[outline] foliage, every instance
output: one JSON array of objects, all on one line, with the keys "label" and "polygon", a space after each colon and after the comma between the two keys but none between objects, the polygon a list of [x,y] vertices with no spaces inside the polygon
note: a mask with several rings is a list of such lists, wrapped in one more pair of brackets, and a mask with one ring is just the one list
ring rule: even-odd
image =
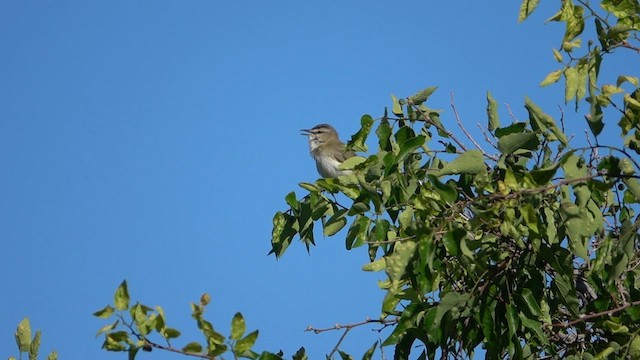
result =
[{"label": "foliage", "polygon": [[[591,134],[585,147],[574,147],[564,130],[564,113],[558,121],[528,98],[523,102],[529,118],[503,124],[496,100],[488,93],[486,142],[495,153],[486,152],[463,128],[452,101],[454,118],[473,145],[473,149],[456,137],[439,113],[425,105],[435,86],[404,99],[392,98],[392,111],[375,120],[367,114],[361,118],[362,129],[349,141],[351,146],[366,150],[365,139],[375,127],[377,152],[345,161],[341,168],[353,170],[349,175],[299,185],[307,193],[299,199],[293,191],[284,198],[290,209],[274,214],[271,252],[280,258],[297,236],[309,250],[316,243],[314,227],[320,221],[324,236],[331,237],[346,229],[345,249],[366,248],[370,262],[362,266],[365,271],[384,271],[387,278],[380,287],[387,292],[381,306],[380,321],[394,319],[395,329],[382,345],[395,347],[395,359],[406,359],[418,349],[421,359],[472,357],[479,345],[485,349],[487,358],[640,358],[640,243],[638,210],[640,201],[640,94],[638,77],[621,73],[612,84],[599,78],[601,66],[613,51],[639,51],[640,5],[637,0],[603,0],[600,11],[586,1],[561,0],[561,9],[548,20],[566,25],[560,49],[553,49],[554,58],[562,66],[542,80],[543,87],[565,78],[565,103],[573,101],[576,112],[588,107],[586,118]],[[603,127],[613,126],[616,121],[623,141],[618,144],[600,144]],[[519,20],[527,19],[539,2],[524,0]],[[592,26],[596,34],[591,39],[582,34]]]},{"label": "foliage", "polygon": [[[108,305],[92,314],[101,319],[115,319],[115,321],[102,327],[97,333],[96,337],[104,334],[103,350],[119,352],[128,352],[129,359],[134,359],[140,350],[151,352],[153,348],[203,359],[214,359],[225,353],[231,353],[235,359],[241,358],[265,360],[272,360],[281,359],[282,353],[277,354],[265,352],[259,354],[252,350],[258,336],[258,329],[247,334],[245,321],[241,313],[236,313],[231,320],[231,332],[227,337],[215,330],[212,324],[204,318],[204,313],[211,297],[207,294],[202,295],[198,304],[191,303],[192,317],[196,322],[197,327],[205,338],[204,344],[196,341],[190,342],[179,348],[173,346],[172,341],[182,335],[180,331],[170,327],[166,324],[166,318],[162,307],[158,306],[153,308],[140,303],[130,304],[130,298],[126,281],[123,281],[115,292],[113,305]],[[302,347],[294,357],[295,360],[305,359],[305,351]],[[158,337],[162,338],[166,345],[161,344],[151,339],[154,334]]]},{"label": "foliage", "polygon": [[[41,339],[41,331],[37,330],[35,336],[31,336],[32,333],[29,319],[26,316],[18,325],[15,334],[15,338],[19,353],[19,359],[22,359],[22,354],[24,353],[28,354],[29,360],[34,360],[38,359]],[[58,356],[56,352],[52,351],[47,357],[47,360],[57,360]],[[15,357],[11,356],[8,360],[15,360]]]}]

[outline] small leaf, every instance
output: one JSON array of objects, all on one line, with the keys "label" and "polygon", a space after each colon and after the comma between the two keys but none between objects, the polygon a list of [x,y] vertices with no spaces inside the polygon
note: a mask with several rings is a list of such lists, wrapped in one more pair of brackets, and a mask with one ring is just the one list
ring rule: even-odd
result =
[{"label": "small leaf", "polygon": [[638,87],[639,83],[639,81],[638,77],[632,76],[620,75],[618,78],[616,83],[619,88],[623,83],[628,82],[635,86],[636,87]]},{"label": "small leaf", "polygon": [[579,84],[579,75],[577,69],[573,67],[569,67],[564,70],[565,82],[566,80],[565,89],[565,103],[567,103],[575,97],[576,95]]},{"label": "small leaf", "polygon": [[293,209],[297,209],[299,205],[295,192],[291,191],[285,198],[285,200],[289,206]]},{"label": "small leaf", "polygon": [[378,341],[377,341],[372,344],[372,345],[365,353],[362,358],[362,360],[371,360],[374,353],[378,345]]},{"label": "small leaf", "polygon": [[530,289],[526,288],[522,288],[521,294],[522,298],[530,311],[534,316],[540,317],[542,314],[541,309],[538,302]]},{"label": "small leaf", "polygon": [[173,328],[165,327],[162,331],[162,336],[167,339],[178,338],[181,334],[179,330]]},{"label": "small leaf", "polygon": [[243,338],[237,341],[235,345],[234,349],[237,353],[241,354],[251,349],[255,343],[257,339],[259,332],[258,330],[255,330]]},{"label": "small leaf", "polygon": [[393,106],[392,107],[392,113],[397,116],[402,118],[403,116],[404,118],[404,113],[401,105],[397,97],[391,94]]},{"label": "small leaf", "polygon": [[410,101],[415,105],[419,105],[426,101],[433,93],[438,87],[437,86],[433,86],[425,89],[410,97]]},{"label": "small leaf", "polygon": [[487,92],[487,106],[488,126],[488,130],[493,131],[500,127],[500,122],[498,112],[498,105],[496,101],[490,92]]},{"label": "small leaf", "polygon": [[350,170],[354,169],[357,165],[364,163],[367,159],[367,158],[359,156],[352,156],[341,163],[338,167],[341,170]]},{"label": "small leaf", "polygon": [[384,257],[376,260],[372,262],[370,262],[362,266],[362,271],[367,271],[376,272],[384,270],[386,267],[386,260]]},{"label": "small leaf", "polygon": [[201,353],[203,348],[202,345],[197,342],[191,342],[182,348],[182,350],[183,352],[188,353]]},{"label": "small leaf", "polygon": [[541,88],[542,87],[555,83],[561,78],[563,71],[562,69],[559,69],[548,74],[545,78],[540,84]]},{"label": "small leaf", "polygon": [[451,162],[444,165],[443,168],[436,172],[437,176],[456,174],[477,174],[486,171],[485,165],[483,160],[482,153],[478,150],[470,150],[465,152]]},{"label": "small leaf", "polygon": [[563,61],[563,57],[561,53],[557,50],[555,48],[551,50],[553,50],[553,54],[555,59],[557,62],[561,62]]},{"label": "small leaf", "polygon": [[397,157],[397,162],[400,162],[404,160],[406,156],[415,150],[420,147],[425,143],[426,137],[423,135],[419,135],[409,139],[404,142],[400,146],[400,150]]},{"label": "small leaf", "polygon": [[386,272],[392,282],[399,281],[405,273],[406,268],[413,256],[417,247],[416,243],[412,241],[403,241],[395,244],[393,253],[389,256],[385,257],[386,261]]},{"label": "small leaf", "polygon": [[116,290],[114,297],[114,305],[116,310],[125,310],[129,308],[129,302],[130,300],[126,280],[124,280],[121,284]]},{"label": "small leaf", "polygon": [[244,334],[246,330],[246,325],[243,317],[241,313],[237,312],[232,319],[231,326],[231,333],[230,338],[233,340],[239,340]]},{"label": "small leaf", "polygon": [[369,151],[365,143],[365,142],[373,126],[374,120],[370,115],[363,115],[361,118],[361,127],[357,133],[352,136],[347,145],[347,146],[355,151],[360,151],[364,152]]},{"label": "small leaf", "polygon": [[537,6],[539,2],[538,0],[523,0],[521,4],[519,13],[518,22],[521,22],[525,20],[534,11]]},{"label": "small leaf", "polygon": [[102,334],[112,330],[116,328],[119,323],[119,320],[116,320],[114,323],[106,325],[99,329],[97,333],[96,334],[96,338]]},{"label": "small leaf", "polygon": [[21,353],[22,352],[28,352],[31,344],[31,332],[30,323],[28,317],[25,317],[19,324],[15,333],[15,337],[17,345]]},{"label": "small leaf", "polygon": [[37,330],[35,335],[31,343],[29,350],[29,360],[37,360],[39,351],[41,336],[41,331]]},{"label": "small leaf", "polygon": [[298,184],[300,187],[311,192],[316,192],[316,193],[320,191],[320,189],[316,186],[310,183],[302,182]]},{"label": "small leaf", "polygon": [[104,307],[104,308],[93,313],[94,316],[105,319],[109,318],[112,315],[114,311],[113,307],[112,307],[109,305],[108,305]]},{"label": "small leaf", "polygon": [[342,210],[334,214],[324,225],[323,231],[324,236],[330,236],[334,235],[342,229],[346,224],[347,220],[345,216],[347,210]]}]

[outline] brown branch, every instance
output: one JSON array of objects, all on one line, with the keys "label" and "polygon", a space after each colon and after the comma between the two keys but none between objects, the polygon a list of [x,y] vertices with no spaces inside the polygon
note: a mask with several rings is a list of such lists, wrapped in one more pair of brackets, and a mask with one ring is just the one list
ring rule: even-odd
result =
[{"label": "brown branch", "polygon": [[568,322],[554,323],[550,323],[544,325],[550,327],[556,327],[567,328],[580,323],[584,322],[604,316],[611,316],[628,308],[635,306],[640,305],[640,300],[638,300],[618,307],[613,309],[600,312],[581,315],[579,319],[576,319]]},{"label": "brown branch", "polygon": [[463,132],[466,136],[474,145],[477,149],[481,151],[484,156],[494,161],[499,160],[495,156],[487,154],[484,150],[467,131],[462,124],[461,120],[457,111],[454,100],[454,95],[452,91],[450,94],[450,100],[451,98],[450,104],[453,110],[454,117],[458,125]]},{"label": "brown branch", "polygon": [[622,42],[620,46],[626,48],[633,50],[639,53],[640,53],[640,47],[634,46],[629,43],[626,40]]},{"label": "brown branch", "polygon": [[[190,356],[199,358],[203,359],[214,360],[216,359],[216,357],[203,354],[186,352],[180,349],[178,349],[168,346],[164,346],[153,342],[142,336],[141,340],[147,345],[151,347],[171,352],[182,354],[186,356]],[[133,334],[137,336],[137,334]]]},{"label": "brown branch", "polygon": [[398,323],[399,318],[387,319],[371,319],[367,318],[367,319],[361,322],[351,324],[347,324],[343,325],[337,324],[332,327],[326,328],[315,328],[309,325],[304,331],[312,331],[316,334],[329,331],[338,330],[344,329],[345,330],[332,350],[325,358],[330,359],[336,352],[348,333],[354,328],[357,327],[372,323],[382,324],[383,328],[377,330],[380,331],[388,326],[394,325]]},{"label": "brown branch", "polygon": [[385,327],[397,324],[400,318],[384,319],[372,319],[368,318],[365,320],[360,322],[349,324],[340,325],[342,324],[336,324],[332,327],[324,328],[317,328],[309,326],[304,330],[307,332],[311,331],[317,334],[324,332],[336,330],[346,329],[350,329],[368,324],[375,323],[381,324]]},{"label": "brown branch", "polygon": [[180,349],[174,348],[175,347],[161,345],[151,341],[144,336],[136,332],[131,325],[125,321],[124,317],[120,316],[121,323],[129,329],[130,333],[140,340],[144,342],[143,349],[150,351],[149,347],[151,348],[155,348],[167,351],[181,354],[187,356],[197,357],[198,358],[212,360],[216,360],[216,357],[207,355],[205,354],[186,352]]}]

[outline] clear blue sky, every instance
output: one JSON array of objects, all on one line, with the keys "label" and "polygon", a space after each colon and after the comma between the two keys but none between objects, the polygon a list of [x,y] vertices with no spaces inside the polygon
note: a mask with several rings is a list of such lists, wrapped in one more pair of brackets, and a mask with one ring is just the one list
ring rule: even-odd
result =
[{"label": "clear blue sky", "polygon": [[[453,123],[448,94],[454,91],[461,118],[470,129],[485,123],[485,94],[488,89],[501,104],[509,103],[518,117],[527,117],[522,103],[526,94],[554,116],[563,98],[561,85],[543,89],[536,86],[555,66],[550,47],[559,45],[564,28],[556,23],[542,25],[556,10],[555,2],[545,2],[525,24],[517,25],[518,1],[486,2],[434,1],[262,1],[236,2],[190,1],[0,1],[0,288],[0,356],[17,355],[13,334],[20,319],[29,315],[33,327],[43,330],[42,354],[54,349],[65,359],[117,359],[126,355],[103,352],[94,333],[106,323],[90,315],[111,301],[114,289],[127,278],[133,300],[164,307],[169,325],[184,331],[176,346],[200,339],[190,318],[190,303],[207,291],[213,298],[207,317],[224,333],[235,311],[244,313],[249,329],[261,329],[256,349],[283,350],[289,357],[303,344],[315,360],[332,350],[339,332],[316,335],[302,331],[309,325],[324,327],[378,316],[383,292],[376,287],[380,275],[359,270],[368,258],[365,249],[345,252],[342,236],[320,240],[310,255],[296,242],[281,261],[269,256],[272,215],[287,206],[282,198],[300,182],[318,178],[304,138],[297,131],[326,121],[336,126],[345,140],[358,129],[361,114],[379,117],[393,94],[404,98],[429,85],[441,86],[428,105],[445,110],[443,120]],[[364,327],[351,333],[342,347],[359,357],[379,336]],[[566,113],[579,138],[586,127],[581,114]],[[139,359],[177,359],[183,356],[156,352],[139,354]]]}]

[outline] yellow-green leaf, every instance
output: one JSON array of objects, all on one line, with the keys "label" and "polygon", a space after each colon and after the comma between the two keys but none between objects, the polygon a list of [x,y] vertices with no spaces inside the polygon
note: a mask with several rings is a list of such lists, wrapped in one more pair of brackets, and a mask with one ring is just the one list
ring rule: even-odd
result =
[{"label": "yellow-green leaf", "polygon": [[241,313],[237,312],[232,319],[231,326],[231,333],[230,338],[233,340],[237,340],[241,339],[244,334],[246,330],[246,326],[245,321]]},{"label": "yellow-green leaf", "polygon": [[31,344],[31,331],[29,319],[26,316],[19,324],[15,333],[15,337],[17,345],[21,353],[22,352],[28,352]]},{"label": "yellow-green leaf", "polygon": [[451,162],[444,165],[436,174],[439,176],[454,174],[477,174],[486,170],[482,154],[479,150],[471,150],[465,152]]},{"label": "yellow-green leaf", "polygon": [[498,112],[498,106],[496,101],[490,92],[487,92],[487,105],[488,127],[489,131],[493,131],[500,127],[500,122]]},{"label": "yellow-green leaf", "polygon": [[523,0],[521,4],[519,13],[518,22],[522,22],[523,21],[534,11],[537,6],[539,2],[538,0]]},{"label": "yellow-green leaf", "polygon": [[114,305],[116,310],[124,310],[128,309],[130,300],[128,291],[127,286],[126,280],[125,279],[117,289],[114,295]]},{"label": "yellow-green leaf", "polygon": [[545,78],[540,84],[541,88],[542,87],[555,83],[561,78],[563,71],[562,69],[559,69],[548,74]]}]

